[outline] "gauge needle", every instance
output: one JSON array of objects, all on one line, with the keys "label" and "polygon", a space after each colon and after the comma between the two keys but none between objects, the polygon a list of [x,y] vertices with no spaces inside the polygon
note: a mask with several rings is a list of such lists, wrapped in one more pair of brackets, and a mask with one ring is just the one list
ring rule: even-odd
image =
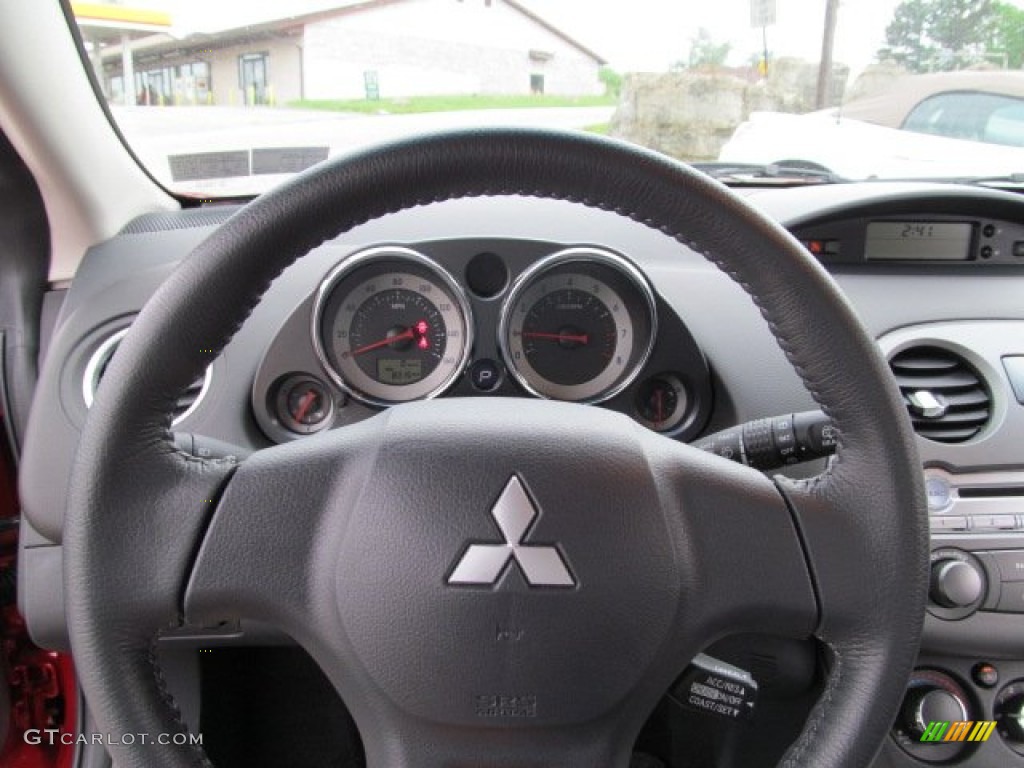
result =
[{"label": "gauge needle", "polygon": [[664,421],[663,406],[663,391],[660,389],[656,389],[656,421],[660,423]]},{"label": "gauge needle", "polygon": [[310,389],[302,398],[299,403],[298,408],[293,416],[296,422],[302,423],[314,403],[317,398],[317,394],[315,390]]},{"label": "gauge needle", "polygon": [[523,332],[522,336],[526,338],[532,338],[549,339],[557,341],[565,341],[574,342],[585,345],[588,344],[588,335],[584,334],[577,334],[579,335],[560,333],[534,332]]},{"label": "gauge needle", "polygon": [[363,346],[351,351],[352,356],[361,354],[390,344],[399,341],[408,339],[410,340],[414,338],[414,330],[410,328],[400,334],[385,338],[379,341]]}]

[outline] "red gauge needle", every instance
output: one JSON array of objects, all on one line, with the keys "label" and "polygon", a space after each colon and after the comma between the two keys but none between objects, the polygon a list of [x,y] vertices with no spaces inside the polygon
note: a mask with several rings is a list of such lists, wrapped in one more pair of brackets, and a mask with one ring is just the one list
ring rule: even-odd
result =
[{"label": "red gauge needle", "polygon": [[369,351],[388,345],[395,342],[408,339],[409,340],[413,339],[415,335],[413,329],[409,328],[404,332],[358,348],[351,351],[353,356],[362,354]]},{"label": "red gauge needle", "polygon": [[297,411],[292,415],[296,422],[302,423],[317,398],[317,392],[311,389],[300,400]]},{"label": "red gauge needle", "polygon": [[585,345],[588,344],[588,335],[584,334],[577,334],[579,335],[560,333],[536,332],[523,332],[522,336],[526,338],[532,338],[549,339],[559,341],[567,341],[574,342]]}]

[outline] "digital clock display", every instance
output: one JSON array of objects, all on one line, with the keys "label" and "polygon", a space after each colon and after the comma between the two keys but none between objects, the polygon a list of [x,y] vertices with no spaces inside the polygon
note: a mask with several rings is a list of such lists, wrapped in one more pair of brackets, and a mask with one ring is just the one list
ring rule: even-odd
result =
[{"label": "digital clock display", "polygon": [[970,246],[973,228],[970,223],[956,222],[907,222],[886,221],[868,223],[864,256],[869,260],[916,261],[964,261],[970,258]]}]

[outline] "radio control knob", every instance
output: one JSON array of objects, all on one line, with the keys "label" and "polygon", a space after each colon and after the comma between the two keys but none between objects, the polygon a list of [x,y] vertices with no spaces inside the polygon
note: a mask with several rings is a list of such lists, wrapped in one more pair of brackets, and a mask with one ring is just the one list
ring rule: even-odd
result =
[{"label": "radio control knob", "polygon": [[1018,744],[1024,744],[1024,695],[1019,694],[1002,702],[998,716],[998,721],[1005,739]]},{"label": "radio control knob", "polygon": [[929,724],[937,721],[942,722],[965,721],[969,719],[967,704],[951,691],[939,688],[921,690],[914,695],[909,695],[904,703],[903,717],[908,732],[918,739],[924,734]]},{"label": "radio control knob", "polygon": [[[899,715],[894,723],[893,735],[899,747],[922,764],[949,764],[959,758],[970,746],[958,740],[947,742],[943,740],[949,730],[958,735],[979,715],[967,690],[944,670],[918,669],[910,677]],[[928,737],[926,742],[921,742],[924,735]]]},{"label": "radio control knob", "polygon": [[972,562],[950,558],[939,560],[932,565],[931,576],[930,596],[933,602],[945,608],[963,608],[974,604],[980,600],[984,593],[984,578],[977,565]]},{"label": "radio control knob", "polygon": [[994,715],[998,725],[998,730],[1006,745],[1019,754],[1024,754],[1024,680],[1018,679],[1006,686],[998,695],[994,703]]}]

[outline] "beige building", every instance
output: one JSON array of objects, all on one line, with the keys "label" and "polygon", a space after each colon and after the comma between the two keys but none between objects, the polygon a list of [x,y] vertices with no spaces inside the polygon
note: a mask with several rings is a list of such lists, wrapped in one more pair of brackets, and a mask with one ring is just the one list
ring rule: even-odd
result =
[{"label": "beige building", "polygon": [[[94,57],[107,97],[118,104],[134,99],[140,104],[284,104],[298,100],[389,98],[452,94],[530,94],[589,95],[603,92],[598,76],[602,58],[515,0],[336,0],[323,10],[206,33],[194,32],[177,38],[172,31],[102,46]],[[133,92],[126,94],[123,44],[131,47]]]}]

